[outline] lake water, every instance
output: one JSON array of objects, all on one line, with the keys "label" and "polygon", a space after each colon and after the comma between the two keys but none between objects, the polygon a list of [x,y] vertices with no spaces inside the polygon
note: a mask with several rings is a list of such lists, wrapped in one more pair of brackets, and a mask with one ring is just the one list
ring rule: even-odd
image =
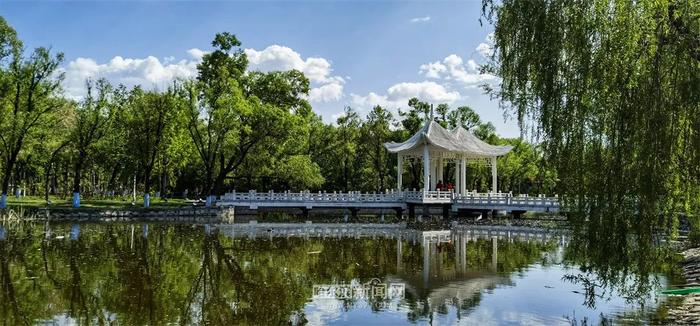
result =
[{"label": "lake water", "polygon": [[638,281],[612,282],[596,274],[586,263],[571,258],[569,236],[535,229],[471,228],[426,232],[391,227],[363,228],[357,226],[325,227],[317,226],[311,231],[303,225],[283,229],[272,227],[147,224],[17,224],[0,227],[0,318],[4,324],[113,324],[117,325],[178,324],[237,325],[299,324],[396,325],[402,324],[465,325],[543,325],[598,324],[602,322],[634,324],[655,322],[667,304],[666,298],[655,294],[670,284],[666,275],[658,271],[649,276],[643,291],[629,291]]}]

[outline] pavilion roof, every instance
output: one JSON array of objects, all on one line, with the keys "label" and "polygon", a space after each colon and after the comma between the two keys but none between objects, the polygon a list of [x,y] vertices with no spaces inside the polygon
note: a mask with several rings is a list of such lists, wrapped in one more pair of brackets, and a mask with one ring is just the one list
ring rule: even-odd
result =
[{"label": "pavilion roof", "polygon": [[416,153],[423,150],[423,145],[427,143],[431,151],[439,151],[456,153],[471,157],[483,158],[501,156],[507,154],[514,146],[499,146],[488,144],[460,126],[451,131],[449,131],[433,120],[423,126],[419,131],[407,140],[401,143],[390,142],[384,144],[388,151],[394,153]]}]

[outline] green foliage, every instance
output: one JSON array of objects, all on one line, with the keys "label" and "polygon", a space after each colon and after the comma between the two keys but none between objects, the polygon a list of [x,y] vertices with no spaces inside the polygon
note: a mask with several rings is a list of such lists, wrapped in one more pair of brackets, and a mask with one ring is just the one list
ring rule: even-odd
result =
[{"label": "green foliage", "polygon": [[7,194],[10,182],[10,178],[21,152],[36,135],[42,126],[51,126],[54,122],[55,115],[66,102],[56,96],[59,90],[62,76],[57,70],[60,63],[63,59],[63,54],[51,55],[47,48],[37,48],[26,58],[21,49],[15,47],[20,44],[15,39],[14,31],[6,25],[4,19],[0,23],[0,32],[4,33],[0,38],[12,46],[11,54],[8,58],[10,63],[0,74],[2,81],[0,92],[0,133],[1,157],[3,162],[2,193]]},{"label": "green foliage", "polygon": [[[422,307],[434,291],[447,285],[440,279],[468,280],[480,275],[510,274],[538,262],[543,252],[553,253],[553,247],[533,242],[498,242],[497,271],[492,269],[492,242],[484,240],[471,241],[466,247],[467,264],[462,269],[456,267],[455,245],[445,243],[431,253],[432,283],[428,289],[419,276],[423,267],[423,250],[420,244],[388,238],[343,238],[306,239],[302,237],[248,238],[232,238],[213,229],[208,233],[202,225],[128,224],[80,224],[78,237],[70,238],[72,226],[68,224],[15,224],[7,229],[6,237],[0,243],[0,320],[9,324],[30,324],[66,317],[79,324],[101,324],[152,325],[181,324],[250,325],[287,324],[291,315],[302,312],[311,297],[314,285],[357,282],[365,283],[375,278],[396,277],[406,283],[408,307]],[[464,301],[461,309],[468,310],[478,304],[479,297]],[[427,316],[429,312],[412,308],[407,317]],[[352,310],[359,301],[343,301]],[[400,242],[402,250],[397,256],[397,246]]]},{"label": "green foliage", "polygon": [[497,144],[506,145],[513,145],[513,149],[509,154],[498,159],[498,171],[499,185],[504,188],[520,194],[534,194],[543,193],[547,194],[556,193],[556,174],[554,170],[550,168],[548,170],[543,162],[543,154],[540,147],[524,141],[521,139],[500,139]]},{"label": "green foliage", "polygon": [[457,126],[461,126],[467,130],[473,130],[478,127],[482,125],[481,119],[477,113],[473,111],[473,109],[468,106],[461,106],[456,109],[451,111],[447,114],[446,119],[450,128],[456,128]]},{"label": "green foliage", "polygon": [[115,102],[119,101],[118,94],[113,91],[111,86],[106,80],[100,79],[94,86],[97,92],[96,97],[93,93],[93,83],[89,80],[86,82],[87,94],[85,98],[76,106],[72,115],[72,119],[68,118],[72,124],[68,138],[69,144],[75,152],[75,162],[73,192],[81,192],[80,186],[83,167],[87,160],[93,155],[96,148],[96,144],[105,136],[108,130],[107,127],[115,114]]},{"label": "green foliage", "polygon": [[385,143],[393,140],[393,134],[391,127],[394,123],[393,114],[380,106],[375,106],[369,114],[360,128],[359,146],[362,154],[360,156],[365,158],[366,165],[362,167],[362,175],[363,183],[362,188],[369,189],[380,192],[390,188],[389,181],[393,181],[391,173],[395,164],[388,154],[384,147]]},{"label": "green foliage", "polygon": [[[176,81],[165,90],[128,89],[122,85],[112,86],[104,80],[86,81],[86,96],[75,102],[60,95],[61,74],[57,69],[63,55],[52,56],[41,47],[26,59],[15,32],[4,20],[0,20],[0,160],[4,193],[17,188],[30,195],[44,194],[46,201],[57,196],[63,200],[76,190],[86,199],[137,198],[136,193],[155,193],[164,198],[175,196],[201,197],[228,191],[271,190],[385,191],[396,187],[396,156],[385,151],[384,142],[405,140],[420,129],[431,118],[447,128],[464,127],[491,144],[501,143],[493,125],[483,121],[468,105],[454,109],[445,103],[433,105],[416,98],[408,100],[408,110],[400,110],[397,117],[387,108],[378,106],[363,114],[347,106],[335,123],[328,124],[313,111],[308,101],[309,80],[298,70],[264,72],[248,70],[248,60],[237,37],[229,33],[218,33],[212,42],[212,50],[203,56],[196,78]],[[504,184],[529,193],[552,191],[551,174],[538,169],[542,153],[524,142],[504,163]],[[489,171],[477,166],[469,170],[468,181],[473,189],[485,190],[490,182]],[[421,162],[409,160],[403,183],[416,189],[421,179]],[[454,175],[453,168],[448,167],[447,175]]]},{"label": "green foliage", "polygon": [[293,156],[289,156],[281,161],[277,170],[279,175],[278,177],[285,186],[284,189],[288,189],[292,191],[296,191],[314,189],[319,189],[325,180],[321,173],[320,167],[307,155],[295,155]]},{"label": "green foliage", "polygon": [[153,170],[158,162],[164,162],[162,168],[166,168],[168,160],[167,152],[173,140],[176,140],[176,133],[182,126],[177,122],[181,122],[178,118],[182,113],[186,104],[177,94],[176,86],[165,92],[145,92],[138,88],[133,89],[129,95],[129,102],[122,115],[122,122],[127,129],[127,147],[129,152],[133,154],[134,161],[138,163],[138,169],[143,172],[144,192],[149,194],[151,186],[151,177]]},{"label": "green foliage", "polygon": [[240,45],[235,36],[226,33],[217,35],[212,45],[219,48],[204,56],[203,61],[198,65],[199,73],[197,82],[190,83],[188,87],[190,103],[188,129],[205,169],[205,192],[211,194],[220,194],[223,190],[227,178],[234,176],[250,157],[254,157],[257,151],[269,151],[276,145],[284,144],[293,123],[297,121],[291,111],[308,112],[308,103],[300,97],[308,92],[308,80],[298,72],[279,73],[275,72],[267,74],[255,73],[244,77],[242,73],[246,70],[247,58],[241,49],[233,49]]},{"label": "green foliage", "polygon": [[[699,24],[700,4],[692,1],[641,1],[636,2],[600,0],[571,3],[566,1],[505,1],[497,5],[484,1],[486,16],[496,24],[494,61],[487,69],[502,78],[502,85],[494,93],[515,112],[522,124],[530,118],[542,139],[548,161],[558,170],[562,191],[590,211],[600,209],[616,213],[631,209],[639,211],[639,218],[629,225],[638,232],[659,225],[656,217],[660,210],[670,212],[697,206],[698,197],[700,145],[700,63]],[[628,206],[625,198],[638,197],[637,205]]]},{"label": "green foliage", "polygon": [[660,231],[674,235],[678,214],[697,216],[700,203],[700,63],[700,2],[686,0],[642,1],[595,0],[591,1],[556,1],[484,0],[484,17],[495,25],[493,59],[485,70],[500,77],[502,81],[498,88],[490,90],[510,112],[516,114],[523,128],[530,121],[529,127],[542,141],[546,164],[554,169],[558,178],[557,188],[574,214],[576,249],[591,261],[590,269],[602,275],[632,274],[644,287],[650,268],[646,253],[654,251],[654,238]]}]

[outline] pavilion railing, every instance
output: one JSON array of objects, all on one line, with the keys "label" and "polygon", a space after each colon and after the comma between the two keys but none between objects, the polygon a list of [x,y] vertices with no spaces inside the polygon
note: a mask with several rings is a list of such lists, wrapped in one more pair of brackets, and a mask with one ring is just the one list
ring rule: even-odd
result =
[{"label": "pavilion railing", "polygon": [[221,197],[221,201],[226,202],[266,202],[270,201],[301,202],[400,202],[403,198],[400,191],[391,191],[383,193],[337,192],[320,192],[316,193],[308,192],[285,192],[277,193],[272,191],[259,193],[255,191],[247,192],[235,192],[227,193]]},{"label": "pavilion railing", "polygon": [[534,196],[522,195],[514,195],[510,193],[490,193],[486,194],[480,193],[469,193],[465,194],[456,194],[452,202],[456,204],[479,205],[500,206],[498,205],[509,206],[538,207],[548,207],[559,208],[559,199],[557,195],[553,197],[547,197],[543,195]]},{"label": "pavilion railing", "polygon": [[427,203],[448,203],[470,205],[508,206],[559,207],[559,199],[556,195],[552,197],[547,197],[543,195],[534,196],[522,195],[514,195],[510,193],[485,193],[469,192],[465,194],[458,194],[453,191],[389,190],[382,192],[365,193],[357,192],[277,192],[272,191],[266,192],[257,192],[252,190],[247,192],[235,192],[227,193],[220,198],[220,202],[307,202],[330,203],[392,203],[408,201],[415,201]]}]

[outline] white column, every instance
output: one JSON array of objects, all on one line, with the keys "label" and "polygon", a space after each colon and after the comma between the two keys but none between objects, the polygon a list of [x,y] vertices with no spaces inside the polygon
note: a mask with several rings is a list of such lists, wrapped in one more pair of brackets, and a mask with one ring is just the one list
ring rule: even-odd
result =
[{"label": "white column", "polygon": [[430,161],[430,190],[434,190],[436,189],[437,181],[437,168],[437,161],[434,159]]},{"label": "white column", "polygon": [[398,154],[397,165],[397,185],[398,191],[401,191],[402,189],[402,184],[403,164],[403,156],[400,154]]},{"label": "white column", "polygon": [[460,179],[460,192],[461,194],[465,194],[467,193],[466,182],[466,160],[463,156],[463,158],[461,158],[461,163],[460,170],[461,168]]},{"label": "white column", "polygon": [[424,191],[428,191],[430,186],[430,175],[429,171],[430,167],[430,160],[428,144],[424,144],[423,159],[423,170],[424,187]]},{"label": "white column", "polygon": [[497,181],[497,157],[493,157],[491,158],[492,176],[492,183],[493,189],[491,190],[495,193],[498,192]]},{"label": "white column", "polygon": [[444,176],[443,169],[443,165],[444,163],[442,158],[439,158],[437,164],[437,175],[436,180],[438,181],[442,181],[444,185],[445,184],[445,180],[443,180]]},{"label": "white column", "polygon": [[397,238],[397,271],[401,271],[402,267],[402,239],[400,234]]},{"label": "white column", "polygon": [[493,237],[492,238],[492,267],[494,271],[497,270],[497,266],[498,248],[497,237],[495,236]]},{"label": "white column", "polygon": [[462,273],[466,273],[466,265],[467,261],[466,256],[466,251],[467,239],[465,235],[461,233],[460,240],[461,250],[461,254],[462,266],[461,264],[462,269]]},{"label": "white column", "polygon": [[423,277],[424,287],[427,288],[430,272],[430,256],[429,252],[430,248],[430,243],[424,238],[423,237],[422,245],[423,253],[422,251],[423,257]]},{"label": "white column", "polygon": [[461,182],[460,184],[461,178],[461,162],[459,161],[455,161],[455,193],[460,194],[461,192]]}]

